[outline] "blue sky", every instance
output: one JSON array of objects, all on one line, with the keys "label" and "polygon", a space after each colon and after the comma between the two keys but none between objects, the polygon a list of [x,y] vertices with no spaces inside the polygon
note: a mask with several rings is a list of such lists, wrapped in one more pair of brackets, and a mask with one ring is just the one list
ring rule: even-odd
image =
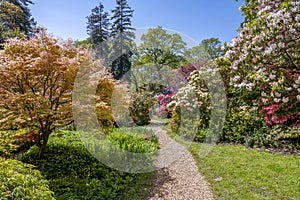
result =
[{"label": "blue sky", "polygon": [[[128,4],[135,10],[131,25],[135,28],[144,28],[161,26],[186,35],[199,42],[206,38],[215,37],[219,38],[223,42],[230,42],[237,34],[236,30],[243,20],[242,12],[237,8],[244,4],[244,1],[235,2],[234,0],[146,0],[127,0]],[[86,33],[86,16],[90,15],[93,8],[101,2],[102,2],[108,14],[115,6],[115,0],[49,0],[34,1],[34,5],[30,6],[32,14],[38,23],[48,28],[48,31],[55,35],[65,39],[69,38],[82,40],[88,37]]]}]

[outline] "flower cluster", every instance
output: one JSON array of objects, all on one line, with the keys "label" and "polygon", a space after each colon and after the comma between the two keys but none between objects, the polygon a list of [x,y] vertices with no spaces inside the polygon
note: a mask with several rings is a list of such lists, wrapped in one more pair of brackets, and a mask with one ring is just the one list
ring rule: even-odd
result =
[{"label": "flower cluster", "polygon": [[298,115],[299,117],[300,95],[300,77],[296,70],[289,70],[277,68],[271,66],[261,71],[267,75],[261,76],[260,85],[261,93],[260,104],[262,108],[262,111],[265,115],[265,120],[268,126],[275,124],[292,124],[296,125],[299,120]]},{"label": "flower cluster", "polygon": [[169,103],[173,100],[172,98],[174,95],[169,88],[166,88],[165,91],[165,95],[160,95],[158,98],[159,107],[156,110],[156,114],[158,117],[165,118],[170,118],[172,115],[172,111],[168,106]]},{"label": "flower cluster", "polygon": [[225,47],[226,51],[225,57],[231,61],[231,85],[235,88],[244,88],[253,94],[258,91],[262,91],[260,97],[257,99],[262,107],[262,111],[265,115],[265,120],[269,126],[276,124],[298,125],[299,119],[300,95],[300,33],[300,2],[296,0],[259,0],[257,1],[249,1],[246,6],[240,8],[245,13],[246,19],[241,28],[239,34],[230,44]]},{"label": "flower cluster", "polygon": [[211,110],[211,103],[210,92],[207,85],[211,84],[216,85],[215,81],[213,77],[217,74],[217,70],[212,68],[211,69],[209,65],[203,65],[201,69],[192,71],[189,76],[188,79],[189,80],[188,85],[179,89],[174,98],[174,100],[170,105],[169,103],[169,107],[179,108],[184,108],[188,111],[199,110],[201,110],[202,113],[209,114]]},{"label": "flower cluster", "polygon": [[252,1],[248,3],[247,7],[242,7],[242,10],[246,13],[251,11],[258,11],[257,15],[251,16],[255,19],[247,20],[240,29],[240,32],[237,38],[233,39],[231,43],[226,47],[227,51],[225,57],[230,59],[232,63],[231,69],[237,72],[238,76],[234,76],[232,80],[247,83],[247,76],[249,72],[256,72],[261,68],[273,64],[280,67],[287,68],[299,68],[300,60],[299,48],[300,38],[300,13],[299,15],[300,5],[299,1],[289,0],[291,1],[279,0],[272,1],[266,0],[261,0],[259,1]]}]

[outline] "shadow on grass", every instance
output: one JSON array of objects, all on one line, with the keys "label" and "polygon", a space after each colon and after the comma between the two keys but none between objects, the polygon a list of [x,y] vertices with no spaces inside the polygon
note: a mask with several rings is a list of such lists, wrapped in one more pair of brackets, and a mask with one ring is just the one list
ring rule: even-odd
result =
[{"label": "shadow on grass", "polygon": [[130,174],[112,169],[102,164],[89,153],[81,143],[79,137],[74,133],[70,132],[59,137],[57,134],[53,134],[50,139],[43,159],[37,159],[38,151],[37,147],[33,147],[25,153],[22,159],[23,162],[33,164],[41,171],[45,178],[49,181],[50,189],[55,192],[56,199],[118,199],[145,199],[152,187],[152,181],[154,177],[154,173],[134,174]]}]

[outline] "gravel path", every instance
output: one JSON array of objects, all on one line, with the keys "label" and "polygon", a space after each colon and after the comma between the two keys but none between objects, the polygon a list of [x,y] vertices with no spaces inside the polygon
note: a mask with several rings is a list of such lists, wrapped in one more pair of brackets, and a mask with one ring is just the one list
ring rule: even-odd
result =
[{"label": "gravel path", "polygon": [[157,122],[152,122],[148,129],[152,129],[159,138],[159,143],[161,150],[156,165],[159,169],[157,172],[157,177],[154,183],[154,188],[151,192],[150,196],[147,200],[212,200],[213,196],[210,190],[209,184],[205,181],[204,177],[200,175],[194,159],[187,149],[183,146],[179,144],[169,137],[164,130],[161,129],[161,123]]}]

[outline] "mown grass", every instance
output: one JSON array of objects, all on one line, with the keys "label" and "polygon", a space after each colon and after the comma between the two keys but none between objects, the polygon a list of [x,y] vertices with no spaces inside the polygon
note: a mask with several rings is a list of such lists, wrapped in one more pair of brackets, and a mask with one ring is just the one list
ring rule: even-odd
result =
[{"label": "mown grass", "polygon": [[206,177],[207,181],[211,184],[215,199],[220,200],[238,199],[241,200],[260,200],[264,199],[273,200],[296,200],[300,199],[300,156],[287,156],[280,154],[273,154],[265,152],[259,152],[255,150],[248,149],[242,146],[224,145],[220,145],[214,146],[211,152],[206,157],[202,158],[199,157],[199,152],[202,146],[200,143],[191,143],[193,144],[188,148],[193,155],[198,165],[200,172]]}]

